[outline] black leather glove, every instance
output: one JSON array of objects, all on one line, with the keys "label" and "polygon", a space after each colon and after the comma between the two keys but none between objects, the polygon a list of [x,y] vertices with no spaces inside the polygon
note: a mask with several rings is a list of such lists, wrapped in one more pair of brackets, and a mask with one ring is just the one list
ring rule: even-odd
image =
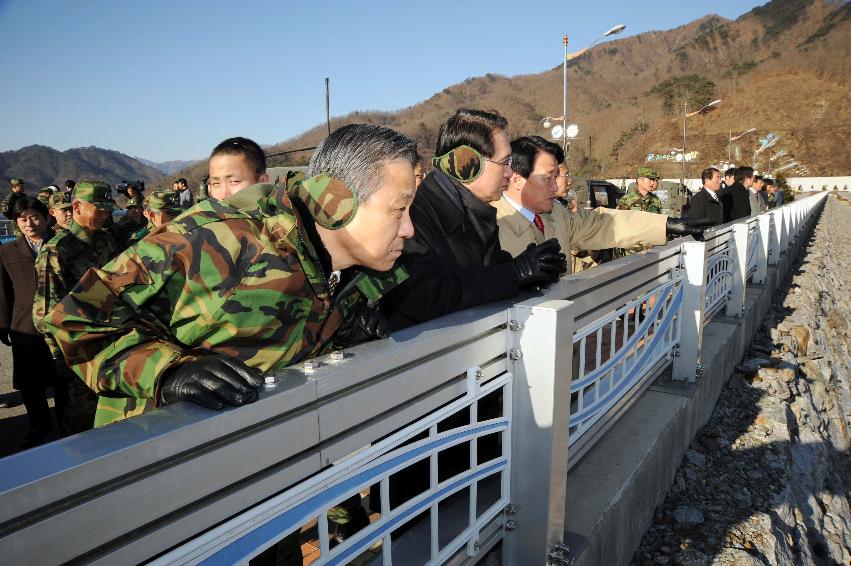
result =
[{"label": "black leather glove", "polygon": [[386,338],[390,333],[389,325],[385,317],[376,309],[371,308],[367,304],[360,302],[343,322],[334,337],[334,346],[341,348],[347,348],[363,342]]},{"label": "black leather glove", "polygon": [[529,244],[526,250],[514,258],[514,264],[518,272],[520,285],[522,287],[538,286],[539,285],[546,286],[558,280],[561,274],[567,272],[567,260],[565,254],[561,253],[560,245],[554,237],[540,244]]},{"label": "black leather glove", "polygon": [[11,346],[12,344],[7,330],[0,330],[0,342],[1,342],[7,346]]},{"label": "black leather glove", "polygon": [[715,224],[712,220],[706,219],[674,218],[668,218],[666,224],[666,234],[676,236],[691,236],[702,242],[704,230]]},{"label": "black leather glove", "polygon": [[256,401],[258,395],[257,390],[261,387],[264,381],[260,372],[247,366],[241,360],[221,355],[211,355],[197,360],[180,364],[169,370],[161,379],[158,405],[162,406],[182,401],[189,401],[210,409],[219,410],[225,405],[238,406]]}]

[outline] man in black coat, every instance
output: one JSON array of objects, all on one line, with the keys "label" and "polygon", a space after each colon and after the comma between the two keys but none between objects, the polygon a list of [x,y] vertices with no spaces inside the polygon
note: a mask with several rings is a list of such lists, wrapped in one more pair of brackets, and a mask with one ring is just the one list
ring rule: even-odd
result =
[{"label": "man in black coat", "polygon": [[704,170],[701,175],[703,188],[689,200],[688,217],[694,219],[704,219],[712,221],[713,226],[722,224],[724,221],[724,216],[723,207],[720,201],[718,194],[721,187],[721,174],[718,169],[711,167]]},{"label": "man in black coat", "polygon": [[751,213],[750,199],[748,189],[753,183],[754,170],[750,167],[745,166],[737,168],[735,178],[735,183],[732,185],[722,194],[721,199],[724,210],[724,222],[728,222],[749,217]]},{"label": "man in black coat", "polygon": [[401,261],[411,277],[382,300],[382,309],[394,330],[477,305],[517,296],[521,288],[548,286],[567,270],[566,258],[555,238],[531,247],[515,258],[500,248],[495,208],[489,204],[500,199],[511,175],[511,151],[505,118],[493,113],[461,108],[440,127],[434,169],[421,183],[410,209],[415,235],[406,241]]}]

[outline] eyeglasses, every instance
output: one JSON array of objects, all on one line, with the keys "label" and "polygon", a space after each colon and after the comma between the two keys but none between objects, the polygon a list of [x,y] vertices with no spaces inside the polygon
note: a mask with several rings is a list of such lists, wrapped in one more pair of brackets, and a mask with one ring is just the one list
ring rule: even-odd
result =
[{"label": "eyeglasses", "polygon": [[512,162],[512,156],[509,156],[506,160],[502,161],[498,161],[484,157],[482,158],[486,161],[488,161],[501,166],[511,168]]}]

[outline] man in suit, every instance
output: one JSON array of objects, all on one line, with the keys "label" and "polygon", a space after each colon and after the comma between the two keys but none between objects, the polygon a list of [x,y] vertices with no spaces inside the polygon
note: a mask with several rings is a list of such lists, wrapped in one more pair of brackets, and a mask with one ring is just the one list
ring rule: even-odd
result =
[{"label": "man in suit", "polygon": [[718,225],[724,222],[723,206],[720,201],[718,194],[721,188],[721,171],[715,168],[711,167],[704,170],[701,175],[701,178],[703,186],[701,190],[690,199],[688,213],[689,217],[695,219],[704,219],[711,220],[713,225]]},{"label": "man in suit", "polygon": [[753,184],[748,190],[748,198],[751,204],[751,216],[765,212],[768,208],[767,202],[765,199],[765,180],[762,175],[754,175]]},{"label": "man in suit", "polygon": [[765,181],[766,185],[766,189],[768,196],[769,208],[775,208],[783,205],[784,197],[782,189],[778,190],[773,179],[767,178]]},{"label": "man in suit", "polygon": [[412,238],[405,240],[401,262],[410,274],[409,278],[382,300],[382,307],[394,330],[483,303],[516,297],[521,289],[546,286],[555,281],[567,270],[567,260],[555,239],[524,250],[515,258],[500,247],[495,209],[489,204],[500,199],[512,175],[512,150],[507,132],[508,122],[504,117],[491,112],[461,108],[440,126],[433,169],[420,184],[410,210],[415,232]]},{"label": "man in suit", "polygon": [[725,170],[721,187],[723,191],[727,189],[735,183],[736,168],[732,167]]},{"label": "man in suit", "polygon": [[750,167],[744,166],[736,169],[735,182],[722,194],[721,199],[724,210],[724,221],[729,222],[750,216],[751,212],[751,205],[748,189],[753,185],[754,170]]},{"label": "man in suit", "polygon": [[524,136],[511,142],[512,173],[505,194],[492,205],[496,208],[500,247],[514,256],[523,253],[529,245],[536,245],[554,237],[563,249],[593,250],[641,245],[648,246],[665,244],[667,234],[682,235],[697,235],[702,231],[686,225],[679,219],[669,219],[666,215],[640,211],[606,209],[602,207],[583,215],[572,213],[562,206],[554,206],[557,190],[556,180],[559,171],[558,146],[538,136]]}]

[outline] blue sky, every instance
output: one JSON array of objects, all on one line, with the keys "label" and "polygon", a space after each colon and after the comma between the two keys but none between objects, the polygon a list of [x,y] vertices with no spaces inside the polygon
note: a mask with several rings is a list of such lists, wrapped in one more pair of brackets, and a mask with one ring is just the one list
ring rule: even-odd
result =
[{"label": "blue sky", "polygon": [[282,141],[324,121],[324,76],[331,78],[331,113],[336,116],[355,110],[395,110],[410,106],[459,81],[488,73],[511,75],[539,72],[561,64],[563,33],[570,35],[569,51],[582,49],[618,22],[628,26],[619,37],[676,27],[712,12],[733,20],[763,2],[740,0],[692,2],[599,0],[594,2],[552,1],[464,1],[396,2],[381,0],[340,1],[110,0],[0,0],[0,78],[3,94],[0,105],[0,152],[38,143],[60,149],[93,145],[157,161],[202,158],[223,138],[241,134],[266,145]]}]

